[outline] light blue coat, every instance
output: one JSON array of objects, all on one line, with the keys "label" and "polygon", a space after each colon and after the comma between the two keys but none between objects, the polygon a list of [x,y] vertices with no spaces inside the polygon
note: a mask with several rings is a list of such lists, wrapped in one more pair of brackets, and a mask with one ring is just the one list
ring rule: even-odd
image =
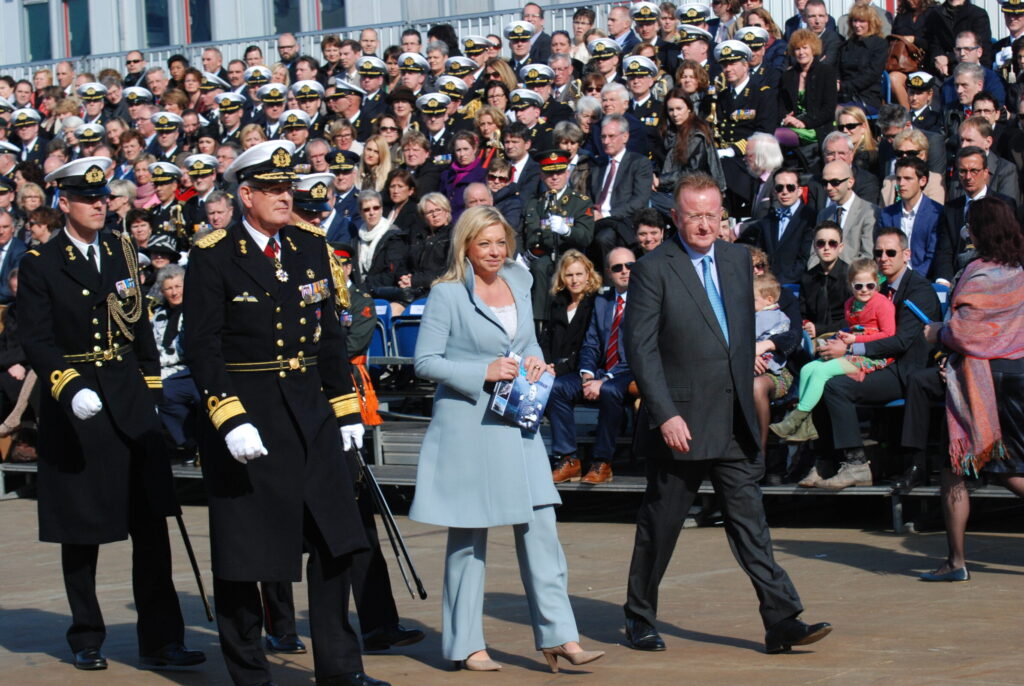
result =
[{"label": "light blue coat", "polygon": [[474,295],[474,274],[468,263],[466,283],[441,283],[432,287],[423,316],[416,345],[415,364],[417,376],[438,382],[432,419],[420,451],[415,496],[409,515],[413,520],[446,527],[479,528],[526,523],[533,520],[533,508],[562,502],[552,482],[548,457],[539,433],[528,433],[508,424],[487,410],[491,394],[484,389],[487,365],[510,349],[518,355],[544,357],[535,336],[531,299],[531,277],[526,268],[508,260],[499,273],[510,286],[517,308],[517,330],[511,340],[489,307]]}]

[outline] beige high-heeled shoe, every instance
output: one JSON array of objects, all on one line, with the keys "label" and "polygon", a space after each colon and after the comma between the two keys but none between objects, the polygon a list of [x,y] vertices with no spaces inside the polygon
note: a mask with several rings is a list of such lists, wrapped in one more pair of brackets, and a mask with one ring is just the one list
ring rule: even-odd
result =
[{"label": "beige high-heeled shoe", "polygon": [[467,659],[459,661],[455,661],[455,665],[456,669],[464,669],[470,671],[501,671],[502,665],[489,658],[471,659]]},{"label": "beige high-heeled shoe", "polygon": [[577,652],[571,653],[566,650],[564,646],[558,646],[551,648],[546,648],[541,651],[545,658],[549,667],[553,673],[559,672],[559,666],[557,660],[560,657],[568,661],[574,666],[578,666],[592,662],[605,655],[605,651],[591,651],[581,650]]}]

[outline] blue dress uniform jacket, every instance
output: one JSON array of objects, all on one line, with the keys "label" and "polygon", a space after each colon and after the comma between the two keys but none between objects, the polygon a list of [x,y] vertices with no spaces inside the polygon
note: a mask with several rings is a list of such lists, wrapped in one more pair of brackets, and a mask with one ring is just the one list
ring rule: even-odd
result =
[{"label": "blue dress uniform jacket", "polygon": [[[353,388],[342,327],[334,309],[334,288],[322,230],[287,226],[278,233],[285,283],[276,278],[274,264],[254,244],[241,222],[201,238],[192,251],[185,287],[185,353],[208,418],[200,421],[198,438],[209,503],[214,576],[231,581],[298,581],[301,577],[304,511],[309,511],[334,557],[367,547],[354,498],[354,486],[342,452],[338,425],[359,422],[359,403]],[[255,425],[269,454],[244,465],[232,458],[223,440],[227,433],[244,422]]]},{"label": "blue dress uniform jacket", "polygon": [[[59,232],[48,243],[29,251],[21,263],[18,295],[19,337],[31,364],[40,378],[39,481],[39,520],[41,541],[88,545],[127,539],[130,500],[143,504],[152,516],[168,516],[180,513],[174,493],[170,466],[162,447],[161,431],[155,407],[161,385],[159,364],[151,328],[144,311],[129,331],[135,336],[130,341],[108,317],[107,298],[112,295],[129,310],[133,300],[125,289],[139,286],[125,283],[130,277],[122,241],[112,236],[99,236],[101,271],[97,272],[71,242],[64,230]],[[78,391],[88,388],[100,395],[104,408],[89,420],[78,420],[71,410],[71,400]],[[99,360],[69,361],[64,356],[98,352]],[[131,485],[143,484],[144,493],[132,492]]]},{"label": "blue dress uniform jacket", "polygon": [[737,146],[741,152],[745,151],[745,142],[753,133],[760,132],[772,133],[779,123],[778,112],[777,93],[759,77],[752,76],[738,95],[732,87],[727,85],[717,96],[717,107],[716,111],[718,134],[725,144]]},{"label": "blue dress uniform jacket", "polygon": [[518,355],[543,357],[535,337],[534,318],[530,304],[530,276],[525,268],[508,260],[500,273],[512,291],[517,309],[517,330],[511,340],[490,308],[474,295],[474,274],[468,262],[466,283],[439,283],[431,289],[417,339],[415,368],[418,376],[438,382],[432,419],[425,436],[419,457],[416,490],[410,513],[411,519],[440,526],[478,528],[527,523],[534,519],[533,508],[562,502],[552,482],[546,450],[539,433],[528,433],[506,423],[488,410],[490,399],[489,384],[485,384],[486,367],[509,349]]}]

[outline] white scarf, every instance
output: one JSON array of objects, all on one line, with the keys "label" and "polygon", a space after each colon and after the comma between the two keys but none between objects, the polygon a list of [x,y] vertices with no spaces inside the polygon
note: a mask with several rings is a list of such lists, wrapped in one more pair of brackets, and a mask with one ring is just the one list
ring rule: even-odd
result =
[{"label": "white scarf", "polygon": [[359,267],[361,275],[365,275],[370,269],[377,246],[384,234],[391,228],[391,224],[386,218],[382,217],[380,221],[373,229],[369,230],[362,228],[358,231],[360,241],[359,252]]}]

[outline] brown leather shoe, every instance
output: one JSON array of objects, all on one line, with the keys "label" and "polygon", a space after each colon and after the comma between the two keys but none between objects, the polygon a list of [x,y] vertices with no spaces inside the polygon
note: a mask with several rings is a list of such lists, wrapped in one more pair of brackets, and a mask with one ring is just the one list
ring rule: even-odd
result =
[{"label": "brown leather shoe", "polygon": [[567,482],[580,481],[581,477],[581,464],[579,459],[571,456],[563,456],[556,465],[552,473],[553,482],[556,484]]},{"label": "brown leather shoe", "polygon": [[582,479],[582,483],[591,484],[598,484],[611,482],[613,477],[612,471],[609,463],[605,462],[594,462],[587,473]]}]

